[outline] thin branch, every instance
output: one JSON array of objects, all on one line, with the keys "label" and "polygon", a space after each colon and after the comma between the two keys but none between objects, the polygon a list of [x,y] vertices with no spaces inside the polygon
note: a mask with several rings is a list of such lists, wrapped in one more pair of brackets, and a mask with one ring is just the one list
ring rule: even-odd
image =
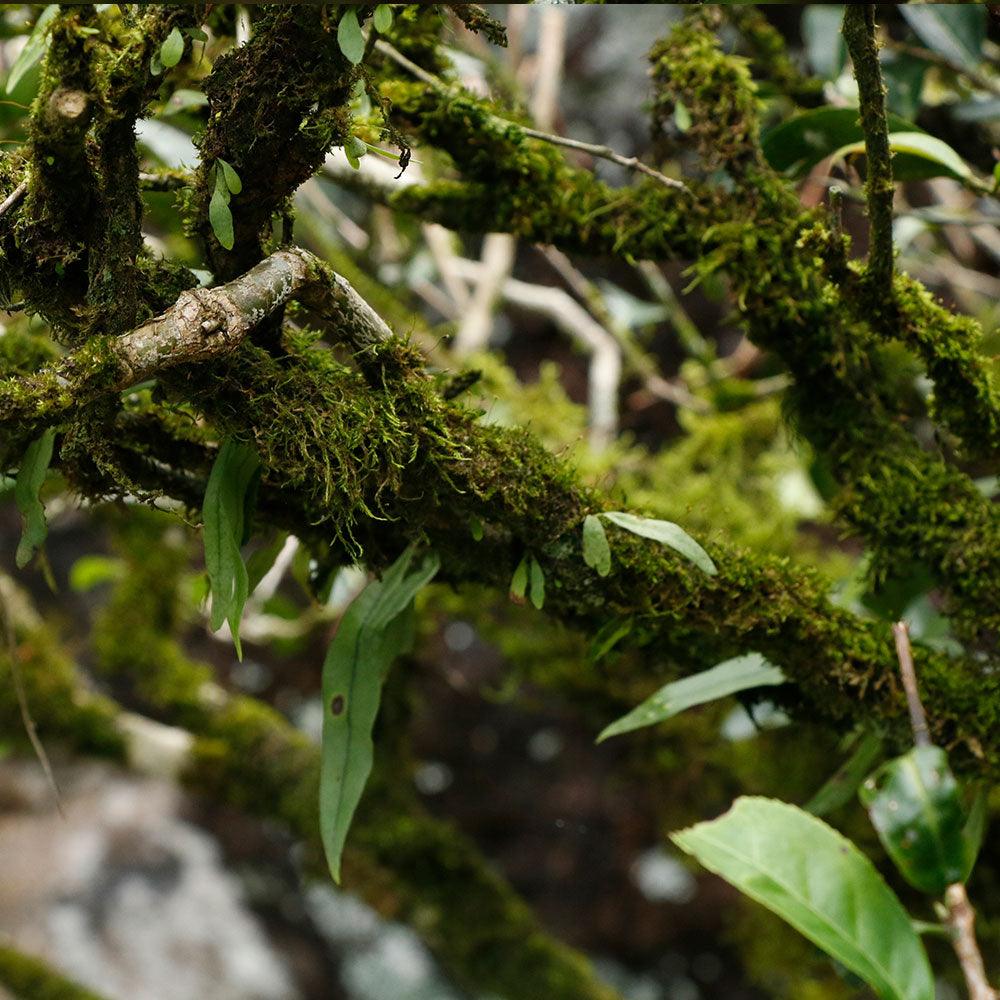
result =
[{"label": "thin branch", "polygon": [[14,189],[0,204],[0,218],[17,207],[24,198],[28,190],[28,185],[26,179],[17,185]]},{"label": "thin branch", "polygon": [[894,189],[885,105],[886,93],[879,64],[874,5],[848,4],[845,11],[843,31],[852,59],[859,90],[861,123],[865,138],[867,173],[866,189],[870,229],[869,272],[879,288],[891,295],[893,266],[892,213]]},{"label": "thin branch", "polygon": [[902,680],[906,696],[914,742],[917,747],[925,747],[931,744],[930,736],[925,714],[919,694],[907,623],[900,621],[893,624],[892,628]]},{"label": "thin branch", "polygon": [[[519,128],[525,135],[551,144],[584,152],[595,157],[608,160],[628,169],[640,172],[668,188],[684,191],[688,190],[681,181],[667,176],[644,163],[636,157],[627,157],[606,146],[588,143],[556,135],[504,120],[494,116],[503,126]],[[448,85],[413,62],[384,40],[380,39],[375,42],[374,48],[394,61],[421,81],[438,90],[446,92],[450,90]]]},{"label": "thin branch", "polygon": [[947,887],[945,894],[945,902],[948,912],[947,924],[952,929],[952,943],[964,976],[970,1000],[997,1000],[1000,994],[989,985],[982,956],[977,943],[974,930],[975,912],[969,900],[965,887],[962,883],[955,883]]}]

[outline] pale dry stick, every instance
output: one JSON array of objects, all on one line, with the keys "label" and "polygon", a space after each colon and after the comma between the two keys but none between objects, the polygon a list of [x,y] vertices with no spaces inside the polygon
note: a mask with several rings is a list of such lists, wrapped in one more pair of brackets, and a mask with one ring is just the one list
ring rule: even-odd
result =
[{"label": "pale dry stick", "polygon": [[9,195],[0,204],[0,218],[1,218],[16,207],[24,198],[28,190],[28,184],[26,180],[19,183]]},{"label": "pale dry stick", "polygon": [[[964,976],[970,1000],[1000,1000],[1000,994],[989,985],[982,956],[975,936],[975,912],[969,900],[964,884],[956,881],[945,889],[945,904],[948,912],[947,925],[951,929],[952,944]],[[893,624],[892,629],[911,722],[914,744],[918,747],[931,746],[925,713],[920,699],[908,629],[905,620]]]},{"label": "pale dry stick", "polygon": [[[663,174],[634,157],[627,157],[607,146],[592,144],[548,133],[511,122],[495,116],[497,122],[505,126],[519,128],[527,136],[555,145],[580,151],[601,159],[605,159],[631,170],[640,172],[669,188],[686,192],[688,188],[680,181]],[[388,43],[380,39],[375,42],[375,49],[394,61],[409,72],[416,78],[434,88],[446,92],[450,89],[447,84],[414,63]]]}]

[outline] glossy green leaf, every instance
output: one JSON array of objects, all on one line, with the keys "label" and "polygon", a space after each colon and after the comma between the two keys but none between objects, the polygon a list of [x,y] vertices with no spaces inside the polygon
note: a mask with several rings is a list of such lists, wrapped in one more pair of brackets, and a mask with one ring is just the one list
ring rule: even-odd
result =
[{"label": "glossy green leaf", "polygon": [[934,981],[923,945],[898,899],[866,856],[849,840],[817,818],[789,804],[759,797],[742,797],[719,819],[695,825],[670,836],[676,845],[751,898],[764,905],[872,987],[881,1000],[935,1000]]},{"label": "glossy green leaf", "polygon": [[969,69],[976,69],[983,60],[982,47],[986,37],[986,10],[982,4],[926,4],[922,5],[898,5],[899,12],[922,41],[931,49],[953,64]]},{"label": "glossy green leaf", "polygon": [[634,534],[657,541],[668,546],[688,559],[709,575],[717,575],[717,567],[702,547],[678,525],[672,522],[646,518],[626,512],[606,512],[599,515],[617,526]]},{"label": "glossy green leaf", "polygon": [[259,469],[259,459],[254,448],[228,438],[222,445],[211,470],[203,504],[205,562],[212,592],[211,627],[216,631],[228,620],[238,656],[242,659],[239,631],[240,620],[249,594],[249,577],[241,551],[244,529],[246,493]]},{"label": "glossy green leaf", "polygon": [[527,591],[528,581],[528,556],[524,555],[513,573],[509,589],[511,596],[518,600],[523,600]]},{"label": "glossy green leaf", "polygon": [[18,568],[24,568],[47,538],[47,526],[44,507],[38,497],[52,458],[55,433],[55,428],[48,428],[43,434],[29,445],[21,460],[15,483],[14,494],[15,502],[22,519],[22,533],[16,552],[15,561]]},{"label": "glossy green leaf", "polygon": [[[960,178],[967,178],[971,176],[971,170],[962,158],[949,146],[941,140],[922,132],[896,132],[889,134],[888,139],[890,148],[894,154],[894,172],[899,153],[928,162],[928,172],[924,176],[952,176]],[[863,140],[843,146],[834,152],[834,158],[865,153],[865,146]]]},{"label": "glossy green leaf", "polygon": [[532,557],[529,564],[529,583],[530,589],[529,593],[530,599],[534,607],[538,610],[543,609],[545,598],[545,578],[543,569],[536,559]]},{"label": "glossy green leaf", "polygon": [[349,829],[372,767],[373,753],[372,731],[379,707],[382,686],[392,661],[412,645],[414,595],[436,574],[440,560],[431,553],[411,570],[414,554],[412,546],[404,552],[380,581],[369,584],[344,614],[324,662],[322,686],[324,706],[320,787],[320,819],[323,844],[332,877],[339,884],[342,854]]},{"label": "glossy green leaf", "polygon": [[340,50],[348,61],[355,65],[359,65],[363,58],[365,49],[365,43],[358,20],[356,10],[352,7],[348,7],[342,15],[338,27],[337,37]]},{"label": "glossy green leaf", "polygon": [[185,43],[184,37],[179,28],[175,26],[161,45],[159,52],[161,66],[171,68],[177,65],[183,56]]},{"label": "glossy green leaf", "polygon": [[801,30],[808,60],[816,74],[828,80],[835,80],[843,70],[847,57],[847,48],[840,28],[844,14],[844,5],[836,4],[811,4],[804,8],[802,17]]},{"label": "glossy green leaf", "polygon": [[966,842],[963,832],[965,821],[957,783],[949,768],[946,752],[937,746],[916,747],[908,753],[886,763],[862,785],[859,794],[883,845],[902,875],[915,887],[930,895],[942,895],[947,885],[963,880],[966,868]]},{"label": "glossy green leaf", "polygon": [[750,653],[723,662],[709,669],[666,685],[634,709],[605,728],[596,739],[598,743],[615,736],[664,721],[687,709],[748,689],[785,683],[787,679],[781,670],[757,653]]},{"label": "glossy green leaf", "polygon": [[[858,108],[825,108],[808,111],[765,131],[762,136],[761,147],[767,161],[774,169],[792,178],[801,178],[820,162],[849,144],[863,142],[864,136],[860,125]],[[894,175],[902,180],[935,175],[926,173],[927,165],[923,159],[899,156],[893,161]],[[887,121],[889,131],[897,133],[920,132],[916,125],[894,114],[888,114]]]},{"label": "glossy green leaf", "polygon": [[385,33],[391,28],[393,21],[393,12],[390,5],[386,4],[380,4],[376,6],[373,17],[373,23],[376,30],[381,33]]},{"label": "glossy green leaf", "polygon": [[583,555],[585,563],[603,577],[609,575],[611,568],[611,552],[604,527],[599,517],[594,515],[588,515],[583,521],[582,541]]},{"label": "glossy green leaf", "polygon": [[219,243],[227,250],[232,250],[235,243],[233,216],[229,204],[229,193],[221,174],[220,181],[217,182],[209,204],[209,220],[214,234]]},{"label": "glossy green leaf", "polygon": [[242,181],[235,169],[226,160],[219,158],[216,162],[221,168],[223,177],[227,190],[232,194],[239,194],[242,190]]},{"label": "glossy green leaf", "polygon": [[8,73],[5,90],[8,95],[14,91],[20,81],[41,59],[47,47],[49,39],[48,26],[60,9],[58,4],[47,5],[38,18],[28,39]]},{"label": "glossy green leaf", "polygon": [[873,730],[866,730],[857,741],[851,754],[843,764],[824,784],[803,808],[814,815],[823,816],[843,806],[854,797],[863,781],[871,772],[882,754],[883,741],[881,735]]}]

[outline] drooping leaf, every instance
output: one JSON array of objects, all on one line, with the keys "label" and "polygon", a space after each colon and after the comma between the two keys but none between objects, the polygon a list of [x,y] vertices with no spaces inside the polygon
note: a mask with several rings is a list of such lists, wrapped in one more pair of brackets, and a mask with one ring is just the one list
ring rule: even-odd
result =
[{"label": "drooping leaf", "polygon": [[709,869],[795,927],[802,934],[870,985],[882,1000],[935,1000],[934,983],[925,950],[906,912],[873,865],[853,843],[819,819],[787,803],[756,797],[742,797],[722,816],[670,835],[674,843]]},{"label": "drooping leaf", "polygon": [[356,10],[352,7],[348,7],[342,15],[338,27],[337,37],[340,49],[345,58],[354,65],[359,65],[363,58],[365,49],[365,43],[358,20]]},{"label": "drooping leaf", "polygon": [[[806,175],[814,166],[846,145],[863,141],[864,135],[860,125],[858,108],[830,108],[815,109],[798,115],[767,130],[762,135],[761,148],[769,164],[776,170],[792,178],[800,178]],[[919,159],[914,166],[907,157],[895,157],[893,164],[894,174],[898,179],[911,179],[910,170],[922,165]],[[888,114],[887,123],[890,132],[920,132],[918,127],[894,114]]]},{"label": "drooping leaf", "polygon": [[[890,149],[895,155],[893,161],[895,175],[895,167],[900,154],[926,162],[924,176],[949,176],[961,178],[971,177],[971,170],[962,158],[949,146],[941,140],[922,132],[893,132],[888,135]],[[835,159],[851,155],[862,154],[866,151],[863,140],[845,145],[832,153]]]},{"label": "drooping leaf", "polygon": [[810,4],[803,9],[801,28],[808,60],[816,74],[828,80],[835,80],[841,73],[846,63],[847,49],[841,30],[844,13],[844,5],[836,4]]},{"label": "drooping leaf", "polygon": [[244,527],[246,493],[259,468],[259,459],[254,448],[228,438],[222,445],[211,470],[203,504],[205,562],[212,592],[211,626],[216,631],[228,620],[238,656],[242,659],[239,631],[240,620],[249,594],[249,577],[241,551]]},{"label": "drooping leaf", "polygon": [[678,525],[672,522],[645,518],[625,512],[605,512],[600,515],[619,527],[634,534],[657,541],[673,549],[688,559],[709,575],[717,575],[717,567],[702,547]]},{"label": "drooping leaf", "polygon": [[909,752],[886,763],[862,785],[859,793],[884,847],[901,873],[913,886],[930,895],[941,895],[948,885],[962,880],[966,869],[967,851],[963,830],[965,821],[957,783],[949,768],[946,752],[937,746],[915,747]]},{"label": "drooping leaf", "polygon": [[175,26],[161,45],[159,55],[161,65],[166,68],[171,68],[177,65],[183,56],[185,43],[183,33]]},{"label": "drooping leaf", "polygon": [[385,33],[391,28],[393,21],[393,12],[390,5],[386,4],[379,4],[375,9],[373,17],[373,23],[376,30],[381,33]]},{"label": "drooping leaf", "polygon": [[58,12],[59,4],[49,4],[40,14],[25,44],[10,70],[7,78],[5,90],[8,95],[14,91],[20,81],[41,59],[49,42],[48,26]]},{"label": "drooping leaf", "polygon": [[853,798],[861,784],[870,773],[881,755],[883,742],[881,735],[873,729],[868,729],[862,733],[849,757],[824,784],[803,808],[814,815],[823,816],[841,807]]},{"label": "drooping leaf", "polygon": [[408,548],[379,582],[373,582],[354,600],[342,619],[324,662],[322,687],[324,704],[320,790],[320,819],[323,844],[332,877],[339,883],[342,855],[347,833],[371,770],[373,755],[372,731],[379,707],[382,686],[392,661],[411,646],[413,631],[412,601],[416,593],[434,576],[440,563],[436,555],[428,555],[411,571],[414,549]]},{"label": "drooping leaf", "polygon": [[723,662],[709,669],[666,685],[634,709],[605,728],[597,738],[598,744],[611,737],[655,724],[670,718],[689,708],[745,690],[758,687],[779,685],[788,681],[782,671],[757,653],[750,653]]},{"label": "drooping leaf", "polygon": [[966,882],[971,874],[978,856],[984,837],[988,816],[988,799],[985,789],[980,787],[976,792],[968,812],[967,820],[963,829],[963,838],[966,850],[966,859],[961,881]]},{"label": "drooping leaf", "polygon": [[241,179],[236,171],[229,162],[219,157],[216,161],[221,168],[226,187],[231,194],[239,194],[242,190],[242,183]]},{"label": "drooping leaf", "polygon": [[528,558],[527,553],[518,564],[513,573],[509,589],[510,595],[517,600],[523,601],[527,590],[528,580]]},{"label": "drooping leaf", "polygon": [[209,205],[209,220],[214,234],[219,243],[227,250],[232,250],[235,243],[233,216],[229,204],[229,193],[222,175],[220,171]]},{"label": "drooping leaf", "polygon": [[47,531],[44,507],[38,497],[51,461],[55,435],[55,428],[47,428],[43,434],[29,445],[21,460],[15,483],[14,494],[15,502],[22,519],[22,533],[16,552],[15,561],[18,568],[24,568],[45,540]]},{"label": "drooping leaf", "polygon": [[899,12],[914,31],[927,46],[950,62],[966,69],[976,69],[983,60],[982,47],[986,37],[987,12],[982,4],[928,4],[924,5],[899,5]]},{"label": "drooping leaf", "polygon": [[611,553],[605,530],[599,516],[589,515],[583,521],[583,555],[585,563],[603,577],[609,575],[611,568]]},{"label": "drooping leaf", "polygon": [[529,572],[530,599],[534,607],[538,610],[543,609],[545,598],[545,578],[543,568],[533,556],[530,561]]}]

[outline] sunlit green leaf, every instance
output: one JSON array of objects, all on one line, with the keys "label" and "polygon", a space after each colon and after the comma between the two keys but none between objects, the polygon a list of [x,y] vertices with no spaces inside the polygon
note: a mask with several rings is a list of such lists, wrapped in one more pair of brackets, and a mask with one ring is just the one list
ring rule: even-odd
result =
[{"label": "sunlit green leaf", "polygon": [[599,516],[589,515],[583,521],[582,541],[583,555],[585,563],[603,577],[609,575],[611,568],[611,553],[605,530]]},{"label": "sunlit green leaf", "polygon": [[22,535],[16,551],[15,561],[18,568],[24,568],[45,540],[47,531],[44,507],[38,497],[51,461],[55,435],[55,428],[48,428],[41,436],[30,444],[21,460],[14,488],[15,503],[22,517]]},{"label": "sunlit green leaf", "polygon": [[239,630],[240,621],[249,593],[249,578],[241,551],[244,528],[246,493],[259,468],[259,459],[254,448],[228,438],[222,445],[211,470],[203,504],[205,562],[212,593],[211,627],[217,630],[228,620],[238,656],[242,658]]},{"label": "sunlit green leaf", "polygon": [[373,17],[373,23],[376,30],[381,33],[385,33],[391,28],[393,21],[393,12],[390,5],[386,4],[379,4],[375,9]]},{"label": "sunlit green leaf", "polygon": [[949,768],[946,752],[937,746],[916,747],[908,753],[886,763],[862,785],[859,793],[885,849],[907,881],[925,893],[940,896],[948,885],[962,880],[966,871],[967,849],[963,832],[965,821],[957,783]]},{"label": "sunlit green leaf", "polygon": [[[922,132],[895,132],[889,134],[888,139],[890,148],[894,154],[904,154],[921,159],[933,165],[933,175],[967,178],[971,176],[971,170],[962,158],[949,146],[941,140]],[[836,158],[865,153],[865,145],[862,140],[844,146],[834,151],[833,156]]]},{"label": "sunlit green leaf", "polygon": [[717,567],[702,547],[678,525],[672,522],[646,518],[626,512],[606,512],[599,515],[614,524],[634,534],[657,541],[668,546],[688,559],[709,575],[717,575]]},{"label": "sunlit green leaf", "polygon": [[428,555],[411,570],[415,550],[408,548],[379,582],[372,582],[353,602],[341,620],[324,662],[322,688],[324,705],[320,791],[320,821],[323,844],[332,877],[339,883],[342,856],[347,834],[371,770],[373,755],[372,731],[379,707],[382,686],[392,661],[412,645],[413,627],[412,601],[418,590],[433,578],[440,564],[436,555]]},{"label": "sunlit green leaf", "polygon": [[701,823],[670,836],[674,843],[709,869],[781,917],[827,953],[870,985],[882,1000],[935,1000],[934,982],[925,950],[901,904],[871,863],[854,844],[819,819],[791,805],[763,798],[739,797],[728,812],[714,821]]},{"label": "sunlit green leaf", "polygon": [[12,93],[20,81],[41,59],[49,42],[48,26],[59,11],[59,4],[49,4],[40,14],[28,39],[11,68],[7,78],[5,90],[8,95]]},{"label": "sunlit green leaf", "polygon": [[183,56],[185,43],[184,36],[175,25],[162,44],[159,51],[160,61],[163,67],[171,68],[177,65]]},{"label": "sunlit green leaf", "polygon": [[750,653],[723,662],[705,671],[667,684],[634,709],[605,728],[596,739],[598,743],[615,736],[664,721],[687,709],[748,689],[785,683],[787,679],[781,670],[757,653]]},{"label": "sunlit green leaf", "polygon": [[339,22],[337,36],[340,49],[347,60],[356,66],[364,59],[365,43],[354,7],[347,7],[344,11]]}]

